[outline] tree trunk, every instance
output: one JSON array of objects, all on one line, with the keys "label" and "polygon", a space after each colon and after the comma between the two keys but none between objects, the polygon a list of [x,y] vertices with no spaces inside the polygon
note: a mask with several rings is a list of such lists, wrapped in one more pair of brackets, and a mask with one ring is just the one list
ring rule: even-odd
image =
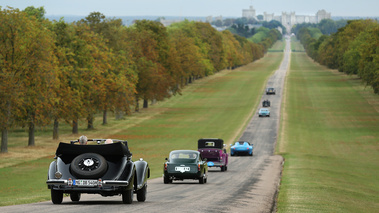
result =
[{"label": "tree trunk", "polygon": [[106,125],[107,123],[107,110],[104,110],[103,113],[103,123],[101,124]]},{"label": "tree trunk", "polygon": [[54,119],[53,130],[53,139],[55,140],[59,139],[59,135],[58,131],[59,123],[58,118],[56,118]]},{"label": "tree trunk", "polygon": [[143,108],[148,108],[148,101],[149,100],[145,99],[143,101]]},{"label": "tree trunk", "polygon": [[35,146],[35,127],[34,122],[29,122],[29,133],[28,146]]},{"label": "tree trunk", "polygon": [[136,101],[135,112],[139,112],[139,97],[137,93],[136,97]]},{"label": "tree trunk", "polygon": [[94,127],[93,123],[94,119],[92,114],[89,114],[87,118],[88,123],[87,126],[88,131],[89,130],[93,130],[94,128]]},{"label": "tree trunk", "polygon": [[7,142],[8,136],[7,132],[8,134],[8,132],[6,127],[5,126],[2,130],[1,145],[1,153],[8,153],[8,148],[7,150],[8,144],[8,140]]},{"label": "tree trunk", "polygon": [[73,126],[72,133],[74,134],[78,134],[78,119],[74,119],[73,122]]}]

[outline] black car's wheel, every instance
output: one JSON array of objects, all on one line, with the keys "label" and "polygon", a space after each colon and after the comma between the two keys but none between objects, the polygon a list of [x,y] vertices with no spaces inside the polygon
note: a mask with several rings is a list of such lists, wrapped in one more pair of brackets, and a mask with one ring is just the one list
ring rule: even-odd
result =
[{"label": "black car's wheel", "polygon": [[84,153],[74,158],[71,164],[71,173],[79,178],[98,178],[100,177],[106,172],[107,168],[107,163],[104,157],[98,154],[94,153]]},{"label": "black car's wheel", "polygon": [[145,186],[143,187],[139,190],[137,192],[137,200],[140,202],[144,202],[146,199],[147,189],[147,185],[143,185]]},{"label": "black car's wheel", "polygon": [[123,191],[122,194],[122,200],[124,204],[131,204],[133,200],[133,190],[131,189],[129,190]]},{"label": "black car's wheel", "polygon": [[203,176],[199,178],[199,184],[204,184],[205,183],[204,178],[204,176]]},{"label": "black car's wheel", "polygon": [[166,176],[164,176],[164,184],[168,184],[172,182],[171,180],[170,182],[170,178]]},{"label": "black car's wheel", "polygon": [[71,201],[75,202],[79,201],[81,197],[81,193],[73,192],[71,194],[70,192],[70,197]]},{"label": "black car's wheel", "polygon": [[51,199],[53,204],[61,204],[63,200],[63,191],[59,191],[57,190],[51,189]]}]

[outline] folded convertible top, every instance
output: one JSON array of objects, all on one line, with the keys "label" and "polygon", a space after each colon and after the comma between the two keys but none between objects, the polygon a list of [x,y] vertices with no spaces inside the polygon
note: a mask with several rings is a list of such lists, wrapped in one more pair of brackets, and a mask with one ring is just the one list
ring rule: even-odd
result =
[{"label": "folded convertible top", "polygon": [[120,143],[122,142],[111,143],[113,144],[92,145],[81,145],[71,144],[60,142],[60,143],[56,151],[56,155],[58,156],[65,155],[78,155],[86,153],[96,153],[102,155],[123,156],[130,156],[132,155],[127,146],[126,142]]}]

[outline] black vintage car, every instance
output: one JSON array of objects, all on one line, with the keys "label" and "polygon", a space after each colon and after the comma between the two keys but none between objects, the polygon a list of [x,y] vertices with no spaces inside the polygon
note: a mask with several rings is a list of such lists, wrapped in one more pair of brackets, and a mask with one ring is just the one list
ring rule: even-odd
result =
[{"label": "black vintage car", "polygon": [[61,142],[57,148],[55,160],[50,165],[46,182],[48,187],[51,191],[51,199],[54,204],[60,204],[63,200],[63,194],[69,194],[72,201],[79,201],[82,193],[97,194],[104,196],[122,195],[122,199],[123,203],[130,204],[133,200],[133,193],[137,193],[137,200],[141,202],[146,201],[147,187],[147,179],[150,175],[150,170],[147,162],[141,159],[134,162],[132,160],[132,154],[128,148],[127,141],[117,140],[110,144],[104,144],[105,139],[91,139],[87,141],[93,141],[95,145],[77,145],[78,140],[67,143]]},{"label": "black vintage car", "polygon": [[199,180],[199,184],[203,184],[207,182],[208,171],[208,167],[205,159],[203,159],[198,151],[190,150],[177,150],[170,152],[169,158],[166,158],[164,165],[163,171],[164,175],[163,179],[165,184],[172,183],[173,180],[179,180],[190,179]]},{"label": "black vintage car", "polygon": [[268,100],[264,100],[262,103],[262,107],[270,107],[270,101]]},{"label": "black vintage car", "polygon": [[273,94],[274,96],[276,92],[275,88],[269,87],[271,88],[267,88],[266,90],[266,94],[268,95]]}]

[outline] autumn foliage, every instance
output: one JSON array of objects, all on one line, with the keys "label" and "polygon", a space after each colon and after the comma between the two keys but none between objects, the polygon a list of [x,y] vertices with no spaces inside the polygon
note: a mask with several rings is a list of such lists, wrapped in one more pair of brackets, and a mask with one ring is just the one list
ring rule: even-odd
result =
[{"label": "autumn foliage", "polygon": [[330,35],[324,35],[315,37],[311,28],[303,28],[298,31],[297,37],[301,42],[305,48],[309,56],[321,64],[333,69],[337,69],[341,72],[348,74],[353,74],[359,76],[366,85],[372,87],[375,93],[379,95],[379,24],[377,20],[371,20],[356,20],[348,21],[346,26],[339,28],[336,33]]},{"label": "autumn foliage", "polygon": [[196,80],[213,74],[224,69],[232,69],[252,62],[262,57],[269,46],[279,39],[277,32],[268,34],[263,43],[254,43],[229,31],[219,32],[207,23],[184,21],[165,28],[160,22],[145,20],[136,21],[134,25],[126,28],[119,19],[110,19],[98,12],[92,13],[84,19],[68,24],[62,20],[52,21],[44,18],[44,8],[29,7],[22,11],[12,8],[0,9],[0,127],[2,131],[1,152],[7,152],[7,138],[8,130],[14,127],[26,127],[29,132],[29,146],[34,146],[34,132],[36,126],[44,126],[53,123],[53,138],[58,139],[59,122],[71,123],[73,134],[78,133],[78,121],[86,121],[89,129],[93,128],[94,114],[103,113],[103,124],[107,124],[107,112],[111,111],[118,115],[128,115],[132,110],[139,111],[139,102],[143,100],[143,107],[148,107],[149,101],[159,101],[176,94],[181,94],[182,88]]}]

